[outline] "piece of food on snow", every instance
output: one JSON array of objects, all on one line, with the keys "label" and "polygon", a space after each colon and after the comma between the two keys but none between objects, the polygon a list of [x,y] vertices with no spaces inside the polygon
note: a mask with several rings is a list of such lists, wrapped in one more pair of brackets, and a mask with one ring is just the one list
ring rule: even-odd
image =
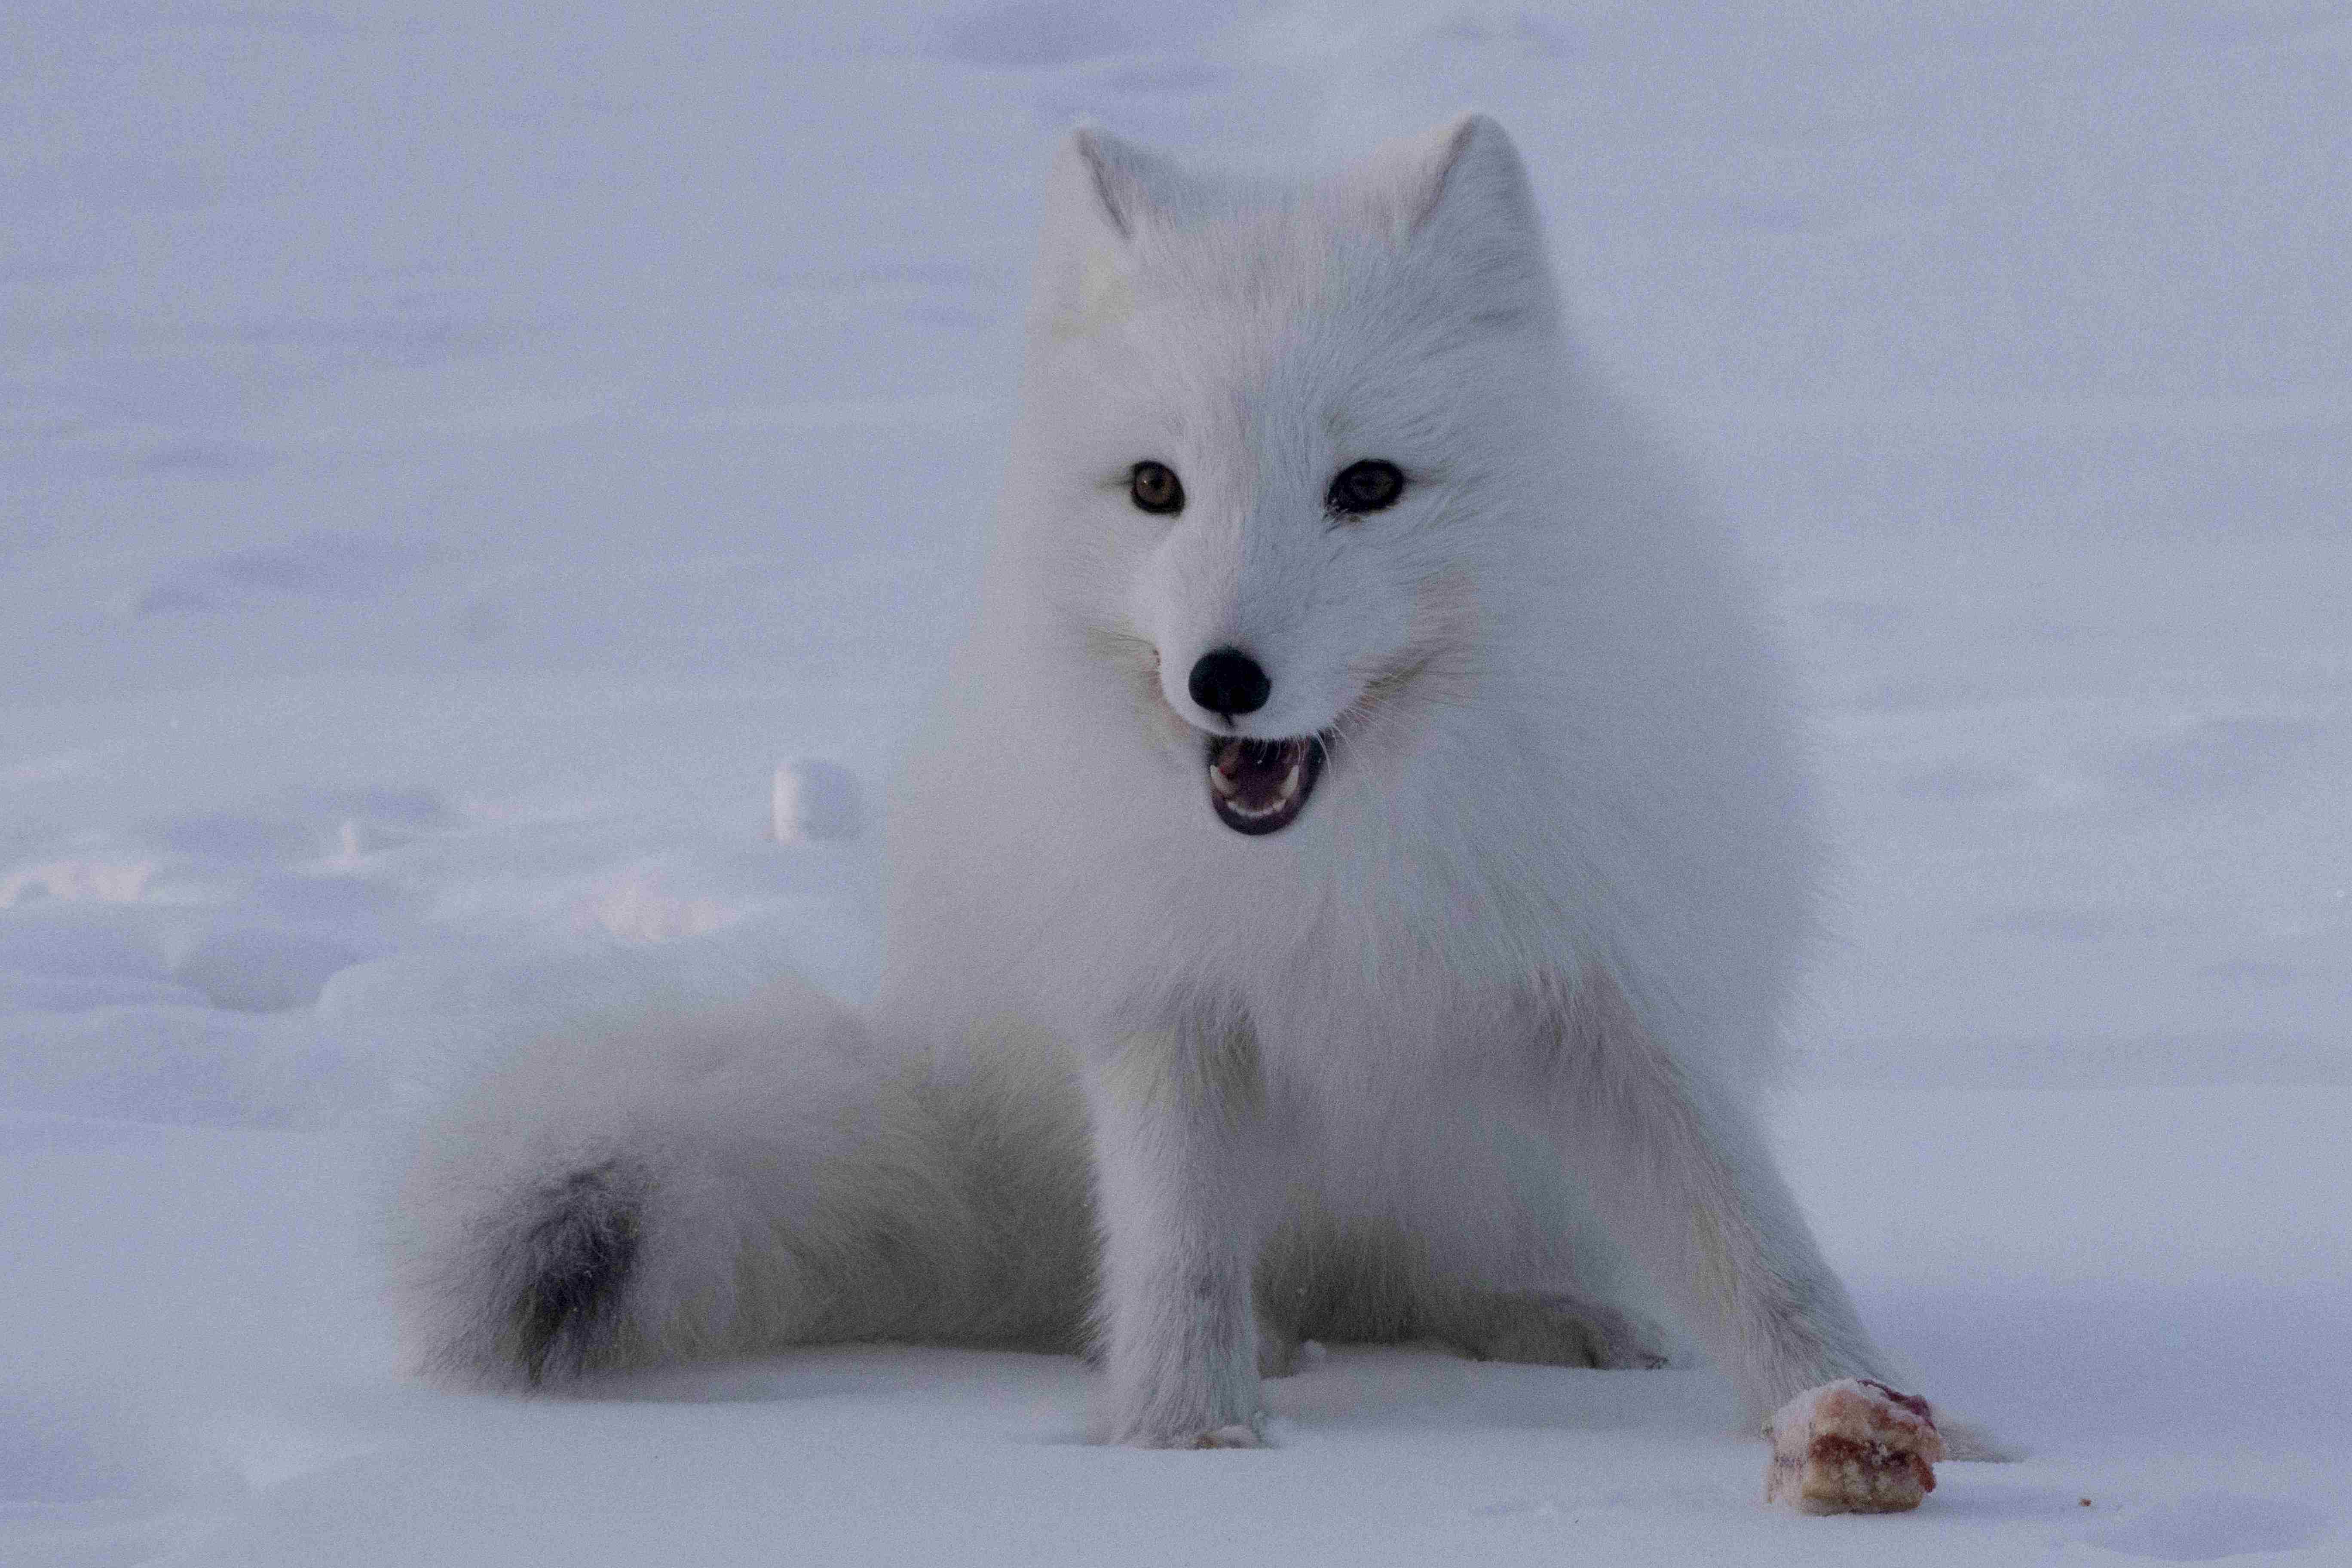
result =
[{"label": "piece of food on snow", "polygon": [[1889,1512],[1915,1510],[1936,1484],[1932,1464],[1945,1456],[1944,1444],[1927,1401],[1870,1380],[1848,1378],[1818,1386],[1795,1396],[1773,1414],[1768,1429],[1773,1447],[1766,1479],[1766,1501],[1785,1503],[1804,1513]]}]

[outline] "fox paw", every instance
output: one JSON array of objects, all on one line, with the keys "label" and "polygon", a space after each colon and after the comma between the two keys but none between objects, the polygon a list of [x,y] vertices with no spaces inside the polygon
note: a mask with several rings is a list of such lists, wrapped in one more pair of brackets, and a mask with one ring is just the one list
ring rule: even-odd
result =
[{"label": "fox paw", "polygon": [[1199,1434],[1189,1442],[1181,1446],[1194,1449],[1255,1448],[1269,1446],[1259,1423],[1230,1425]]},{"label": "fox paw", "polygon": [[1099,1414],[1088,1423],[1088,1440],[1108,1445],[1158,1450],[1199,1450],[1271,1447],[1266,1433],[1266,1417],[1263,1410],[1246,1419],[1207,1427],[1192,1425],[1202,1417],[1197,1415],[1163,1425],[1153,1422],[1114,1424],[1101,1419]]},{"label": "fox paw", "polygon": [[1916,1509],[1936,1484],[1932,1463],[1944,1457],[1945,1447],[1927,1402],[1871,1380],[1848,1377],[1799,1394],[1773,1415],[1768,1430],[1773,1448],[1766,1477],[1766,1501],[1788,1504],[1802,1513],[1893,1512]]}]

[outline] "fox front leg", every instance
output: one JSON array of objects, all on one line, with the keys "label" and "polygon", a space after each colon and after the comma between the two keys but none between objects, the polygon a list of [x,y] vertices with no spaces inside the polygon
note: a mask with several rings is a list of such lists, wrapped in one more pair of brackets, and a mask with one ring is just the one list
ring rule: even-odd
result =
[{"label": "fox front leg", "polygon": [[1150,1447],[1251,1447],[1262,1441],[1264,1428],[1251,1269],[1262,1236],[1268,1176],[1264,1084],[1254,1039],[1244,1027],[1213,1031],[1181,1029],[1126,1038],[1108,1063],[1088,1074],[1103,1250],[1098,1323],[1107,1375],[1107,1400],[1090,1426],[1098,1440]]},{"label": "fox front leg", "polygon": [[1596,967],[1547,1016],[1543,1027],[1549,1094],[1561,1149],[1582,1178],[1605,1225],[1654,1279],[1679,1317],[1731,1381],[1749,1420],[1758,1425],[1800,1392],[1844,1377],[1889,1381],[1884,1359],[1816,1242],[1743,1107],[1688,1071],[1654,1037],[1614,980]]}]

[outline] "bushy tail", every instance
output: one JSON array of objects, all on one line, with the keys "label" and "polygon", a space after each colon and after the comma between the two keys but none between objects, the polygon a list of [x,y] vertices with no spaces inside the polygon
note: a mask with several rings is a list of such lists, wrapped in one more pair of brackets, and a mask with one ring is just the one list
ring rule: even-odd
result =
[{"label": "bushy tail", "polygon": [[944,1072],[878,1047],[856,1016],[797,980],[783,980],[739,1005],[542,1040],[515,1057],[430,1129],[401,1197],[394,1273],[405,1322],[428,1369],[474,1380],[536,1384],[588,1371],[832,1341],[893,1340],[1066,1350],[1077,1347],[1090,1296],[1093,1250],[1083,1105],[1053,1047],[1036,1039],[977,1041],[971,1060]]}]

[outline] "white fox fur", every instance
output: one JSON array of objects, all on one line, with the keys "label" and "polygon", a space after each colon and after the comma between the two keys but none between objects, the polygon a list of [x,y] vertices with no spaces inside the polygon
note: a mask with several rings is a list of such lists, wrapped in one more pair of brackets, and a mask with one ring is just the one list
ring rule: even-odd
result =
[{"label": "white fox fur", "polygon": [[[1528,180],[1504,132],[1472,115],[1303,189],[1208,179],[1092,131],[1072,134],[1053,170],[1018,426],[977,622],[892,810],[888,974],[866,1019],[792,982],[723,1015],[662,1018],[536,1047],[451,1115],[411,1178],[404,1292],[426,1357],[470,1375],[529,1377],[697,1353],[860,1337],[1076,1348],[1091,1340],[1105,1366],[1099,1435],[1144,1446],[1247,1442],[1261,1429],[1260,1373],[1280,1370],[1297,1339],[1444,1338],[1473,1353],[1604,1365],[1656,1363],[1664,1343],[1632,1307],[1643,1278],[1759,1418],[1810,1385],[1890,1372],[1818,1250],[1754,1126],[1793,966],[1809,935],[1816,849],[1788,703],[1722,539],[1680,494],[1652,439],[1594,383],[1565,331]],[[1227,736],[1320,739],[1327,763],[1296,818],[1271,834],[1234,831],[1211,809],[1207,765]],[[1254,712],[1204,709],[1187,676],[1218,648],[1245,650],[1269,685]],[[1356,516],[1326,503],[1337,472],[1371,459],[1403,476],[1394,502]],[[1181,510],[1146,510],[1139,463],[1181,479]]]}]

